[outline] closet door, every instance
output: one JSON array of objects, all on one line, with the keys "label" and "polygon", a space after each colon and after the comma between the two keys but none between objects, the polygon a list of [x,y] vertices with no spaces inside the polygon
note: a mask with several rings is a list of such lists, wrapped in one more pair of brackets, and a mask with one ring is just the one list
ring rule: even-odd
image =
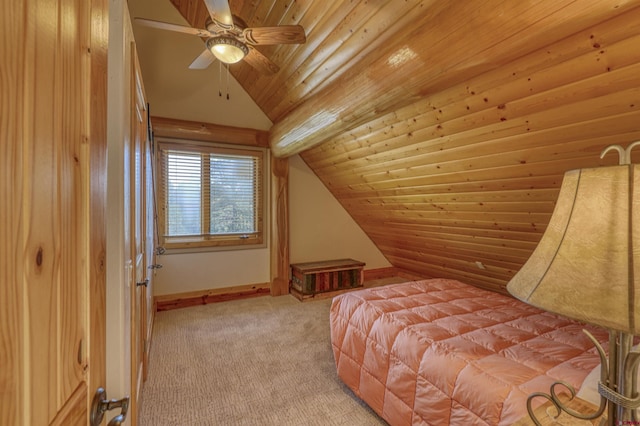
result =
[{"label": "closet door", "polygon": [[149,284],[149,273],[147,257],[147,232],[151,224],[147,224],[147,210],[153,206],[147,206],[148,176],[146,168],[150,162],[148,158],[150,154],[148,140],[148,112],[139,64],[135,44],[132,44],[132,67],[131,71],[132,93],[131,142],[130,146],[129,207],[131,238],[131,262],[132,268],[131,287],[131,368],[132,374],[131,425],[137,424],[137,414],[138,400],[145,375],[147,347],[149,306],[148,302]]},{"label": "closet door", "polygon": [[[157,238],[156,205],[155,182],[155,176],[154,143],[152,135],[150,120],[147,119],[145,151],[145,179],[146,225],[145,241],[146,273],[147,284],[145,289],[146,297],[144,302],[146,309],[146,317],[142,319],[146,324],[146,340],[144,344],[144,348],[142,364],[143,368],[143,381],[146,381],[148,372],[148,362],[155,309],[155,305],[153,299],[153,288],[154,278],[157,269],[162,267],[157,261],[156,244]],[[147,107],[147,118],[149,113]]]}]

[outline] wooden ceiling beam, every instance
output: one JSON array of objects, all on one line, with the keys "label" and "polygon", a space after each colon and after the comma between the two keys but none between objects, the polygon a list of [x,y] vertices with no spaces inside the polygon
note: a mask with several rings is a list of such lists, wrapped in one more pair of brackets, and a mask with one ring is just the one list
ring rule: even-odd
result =
[{"label": "wooden ceiling beam", "polygon": [[190,121],[168,118],[152,116],[151,120],[153,131],[156,136],[193,140],[235,144],[267,148],[268,146],[268,132],[259,130],[226,126],[215,124]]}]

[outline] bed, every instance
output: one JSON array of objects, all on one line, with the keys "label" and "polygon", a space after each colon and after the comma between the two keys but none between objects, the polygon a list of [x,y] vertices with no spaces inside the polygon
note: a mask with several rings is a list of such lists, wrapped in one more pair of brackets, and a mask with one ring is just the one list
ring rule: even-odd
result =
[{"label": "bed", "polygon": [[599,359],[593,344],[581,330],[586,327],[600,342],[608,342],[607,330],[587,326],[557,315],[542,311],[510,297],[474,287],[454,280],[432,279],[359,290],[339,295],[333,299],[330,312],[331,342],[339,377],[351,390],[391,425],[511,425],[526,415],[526,400],[529,394],[536,391],[548,392],[553,381],[562,380],[579,389],[586,376],[599,365]]}]

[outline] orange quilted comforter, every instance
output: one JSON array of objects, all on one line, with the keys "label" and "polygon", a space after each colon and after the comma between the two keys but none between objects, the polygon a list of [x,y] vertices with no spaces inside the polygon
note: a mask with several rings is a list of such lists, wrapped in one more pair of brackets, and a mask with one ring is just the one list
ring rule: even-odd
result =
[{"label": "orange quilted comforter", "polygon": [[[470,286],[454,280],[434,279],[386,286],[345,293],[333,299],[330,315],[331,339],[338,374],[345,384],[391,425],[511,425],[526,414],[526,398],[533,391],[547,392],[554,381],[562,379],[578,389],[586,376],[600,362],[595,349],[582,330],[585,326],[562,317],[542,311],[509,297]],[[609,341],[606,330],[587,327],[601,343]]]}]

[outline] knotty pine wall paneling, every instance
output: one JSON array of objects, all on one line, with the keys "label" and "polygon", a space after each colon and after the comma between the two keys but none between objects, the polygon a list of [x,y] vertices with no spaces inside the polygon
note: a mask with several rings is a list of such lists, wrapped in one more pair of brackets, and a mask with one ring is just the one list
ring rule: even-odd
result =
[{"label": "knotty pine wall paneling", "polygon": [[[618,160],[613,153],[600,160],[600,151],[609,144],[627,145],[640,139],[640,9],[636,9],[576,33],[459,84],[428,94],[412,104],[369,121],[301,154],[304,160],[361,226],[394,266],[428,276],[454,278],[504,293],[506,284],[530,256],[545,230],[553,210],[564,172],[571,169],[616,164]],[[475,262],[481,262],[486,269],[480,269]]]}]

